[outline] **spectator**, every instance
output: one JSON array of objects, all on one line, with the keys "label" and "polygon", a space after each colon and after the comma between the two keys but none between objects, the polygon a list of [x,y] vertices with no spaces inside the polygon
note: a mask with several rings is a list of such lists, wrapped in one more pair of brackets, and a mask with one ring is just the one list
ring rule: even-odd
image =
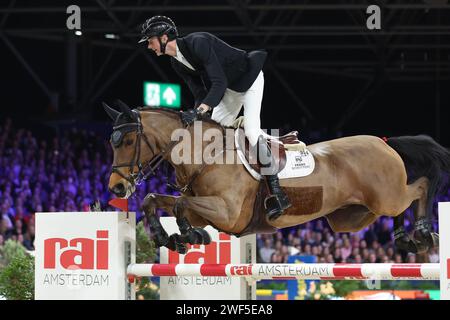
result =
[{"label": "spectator", "polygon": [[366,240],[361,240],[359,246],[360,249],[363,250],[367,248],[367,244]]},{"label": "spectator", "polygon": [[260,248],[259,253],[261,259],[263,263],[268,263],[272,260],[272,256],[275,252],[275,250],[272,245],[272,241],[270,239],[266,239],[262,248]]},{"label": "spectator", "polygon": [[3,218],[0,222],[0,234],[2,234],[4,238],[4,240],[7,240],[13,237],[14,231],[13,227],[9,220],[8,220],[5,218]]},{"label": "spectator", "polygon": [[390,225],[389,220],[385,218],[385,219],[382,220],[381,229],[381,230],[377,232],[377,238],[380,244],[383,246],[387,244],[391,241],[392,226]]},{"label": "spectator", "polygon": [[370,253],[368,249],[366,248],[365,247],[362,251],[362,257],[363,261],[368,262],[370,257]]},{"label": "spectator", "polygon": [[319,246],[313,246],[311,250],[311,254],[315,256],[319,256],[320,255],[319,250]]},{"label": "spectator", "polygon": [[373,241],[377,240],[377,235],[375,231],[375,225],[373,224],[371,224],[368,229],[365,233],[364,235],[364,239],[369,247],[370,246],[371,246]]},{"label": "spectator", "polygon": [[283,261],[282,255],[277,253],[277,252],[274,251],[271,256],[269,262],[272,263],[282,263]]},{"label": "spectator", "polygon": [[439,254],[438,249],[435,248],[431,248],[428,254],[428,259],[430,263],[438,263],[439,261]]},{"label": "spectator", "polygon": [[357,256],[360,255],[360,249],[357,247],[356,247],[352,249],[352,252],[350,256],[348,256],[348,262],[355,262]]},{"label": "spectator", "polygon": [[336,263],[340,263],[345,262],[342,256],[341,252],[341,248],[336,248],[334,252],[334,262]]},{"label": "spectator", "polygon": [[311,249],[311,245],[310,244],[306,244],[304,247],[303,252],[304,255],[311,255],[312,253]]},{"label": "spectator", "polygon": [[391,246],[387,248],[386,253],[386,254],[389,258],[389,259],[393,261],[394,259],[394,250],[392,246]]},{"label": "spectator", "polygon": [[24,226],[22,222],[23,221],[19,219],[15,221],[15,224],[13,234],[19,236],[17,235],[22,235],[24,232]]},{"label": "spectator", "polygon": [[341,249],[342,258],[345,260],[352,254],[352,247],[349,239],[347,237],[344,241],[343,247]]},{"label": "spectator", "polygon": [[414,254],[408,254],[407,259],[407,263],[416,263],[416,255]]},{"label": "spectator", "polygon": [[369,260],[366,262],[371,263],[376,263],[381,261],[378,261],[376,254],[373,252],[369,254]]}]

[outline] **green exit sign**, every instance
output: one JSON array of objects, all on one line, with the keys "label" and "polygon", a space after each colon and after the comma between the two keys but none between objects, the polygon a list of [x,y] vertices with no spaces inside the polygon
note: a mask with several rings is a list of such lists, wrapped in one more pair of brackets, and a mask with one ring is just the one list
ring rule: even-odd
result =
[{"label": "green exit sign", "polygon": [[148,106],[176,108],[179,109],[181,102],[181,92],[180,85],[176,84],[165,83],[149,82],[144,82],[144,104]]}]

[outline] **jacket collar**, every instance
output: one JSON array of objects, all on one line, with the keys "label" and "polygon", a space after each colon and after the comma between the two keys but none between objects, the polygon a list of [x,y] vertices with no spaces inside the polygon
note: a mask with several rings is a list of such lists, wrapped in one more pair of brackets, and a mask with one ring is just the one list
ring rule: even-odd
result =
[{"label": "jacket collar", "polygon": [[186,59],[195,69],[196,70],[200,70],[204,69],[201,63],[193,56],[188,48],[186,43],[184,39],[182,38],[177,38],[176,41],[177,46],[179,50]]}]

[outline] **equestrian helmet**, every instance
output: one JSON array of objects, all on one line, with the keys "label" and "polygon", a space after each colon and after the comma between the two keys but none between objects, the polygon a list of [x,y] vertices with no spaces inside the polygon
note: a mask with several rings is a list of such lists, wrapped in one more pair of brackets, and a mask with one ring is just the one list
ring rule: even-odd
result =
[{"label": "equestrian helmet", "polygon": [[141,33],[142,37],[139,43],[146,41],[152,37],[157,36],[159,37],[165,34],[168,36],[169,40],[171,40],[178,37],[178,31],[176,26],[172,19],[168,17],[164,16],[153,16],[145,21],[142,25]]}]

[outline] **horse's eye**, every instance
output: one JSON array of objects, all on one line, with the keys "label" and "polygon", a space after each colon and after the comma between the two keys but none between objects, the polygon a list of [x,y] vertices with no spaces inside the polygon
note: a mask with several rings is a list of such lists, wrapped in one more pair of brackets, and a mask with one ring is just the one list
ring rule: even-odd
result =
[{"label": "horse's eye", "polygon": [[131,139],[127,139],[125,143],[126,143],[127,146],[131,145],[133,142],[133,140]]}]

